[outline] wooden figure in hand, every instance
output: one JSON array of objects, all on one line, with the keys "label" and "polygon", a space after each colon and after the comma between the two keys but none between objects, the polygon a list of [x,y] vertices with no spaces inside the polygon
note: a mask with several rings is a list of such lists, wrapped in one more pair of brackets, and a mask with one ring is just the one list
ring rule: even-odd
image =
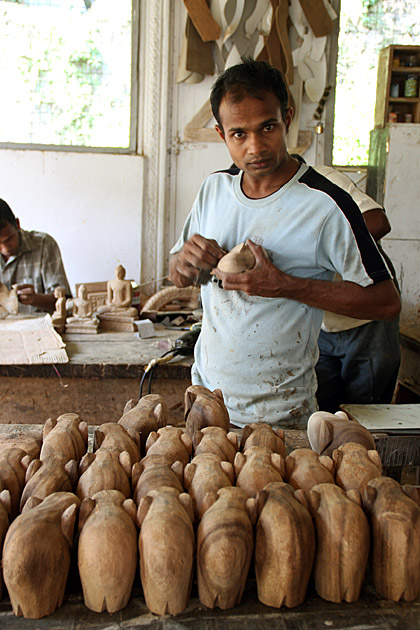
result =
[{"label": "wooden figure in hand", "polygon": [[141,499],[138,511],[140,566],[140,574],[146,605],[154,613],[160,615],[169,614],[173,615],[180,614],[188,604],[192,581],[195,544],[193,525],[193,514],[190,496],[171,487],[163,487],[152,491]]},{"label": "wooden figure in hand", "polygon": [[4,448],[0,449],[0,489],[7,489],[10,493],[10,510],[11,518],[15,518],[18,514],[22,491],[25,484],[25,478],[28,466],[30,462],[30,457],[21,448]]},{"label": "wooden figure in hand", "polygon": [[131,475],[132,463],[129,453],[125,451],[120,452],[117,448],[101,448],[93,453],[87,453],[81,461],[79,467],[80,477],[77,485],[76,492],[77,496],[82,500],[86,498],[91,497],[99,491],[112,489],[120,491],[127,498],[131,496],[131,488],[129,479]]},{"label": "wooden figure in hand", "polygon": [[334,464],[331,458],[326,456],[320,456],[309,448],[299,448],[291,452],[287,457],[285,461],[285,480],[295,489],[299,489],[308,490],[318,483],[334,483]]},{"label": "wooden figure in hand", "polygon": [[126,606],[130,597],[137,567],[137,548],[136,507],[133,501],[116,490],[104,490],[97,493],[91,498],[84,499],[81,505],[79,521],[78,565],[85,605],[96,613],[105,611],[112,613],[120,610]]},{"label": "wooden figure in hand", "polygon": [[194,457],[190,463],[186,465],[184,472],[184,485],[191,497],[192,501],[195,519],[198,522],[203,515],[206,505],[206,495],[210,492],[216,493],[220,488],[234,485],[234,473],[233,466],[230,462],[222,461],[215,454],[209,453],[202,453]]},{"label": "wooden figure in hand", "polygon": [[281,482],[268,483],[257,495],[256,502],[259,517],[257,522],[255,544],[255,568],[259,600],[266,605],[280,608],[284,605],[290,608],[303,603],[312,569],[315,550],[315,534],[312,518],[309,512],[296,498],[292,486]]},{"label": "wooden figure in hand", "polygon": [[66,333],[97,334],[99,325],[99,320],[94,314],[91,300],[88,297],[86,285],[81,284],[78,289],[78,296],[73,299],[72,312],[72,316],[66,319]]},{"label": "wooden figure in hand", "polygon": [[146,451],[147,455],[158,454],[163,455],[167,460],[170,465],[177,461],[181,462],[184,467],[189,462],[192,451],[192,442],[190,436],[181,429],[170,426],[161,428],[156,432],[151,432],[146,442]]},{"label": "wooden figure in hand", "polygon": [[210,426],[196,431],[192,435],[192,440],[195,455],[206,453],[214,453],[222,461],[227,461],[233,464],[238,448],[238,436],[234,431],[227,433],[222,427]]},{"label": "wooden figure in hand", "polygon": [[3,555],[3,575],[13,609],[14,615],[37,619],[51,614],[62,604],[71,558],[74,528],[80,501],[74,494],[66,492],[58,492],[49,496],[42,501],[32,498],[23,512],[13,522],[9,528],[4,542]]},{"label": "wooden figure in hand", "polygon": [[45,423],[43,429],[43,442],[40,454],[40,459],[45,460],[57,454],[62,454],[68,461],[73,460],[79,462],[87,450],[88,438],[88,426],[86,422],[81,420],[78,414],[72,413],[66,413],[59,416],[56,420],[49,418]]},{"label": "wooden figure in hand", "polygon": [[238,452],[235,458],[234,464],[236,479],[236,485],[244,490],[249,497],[256,497],[258,491],[263,489],[266,484],[275,481],[283,481],[284,473],[284,460],[278,453],[274,453],[268,448],[261,446],[253,446],[246,450],[245,453]]},{"label": "wooden figure in hand", "polygon": [[345,443],[351,442],[361,444],[368,450],[375,449],[375,443],[371,434],[367,429],[357,422],[349,419],[345,412],[339,411],[334,414],[322,411],[318,411],[311,415],[308,421],[307,428],[308,439],[312,448],[317,454],[331,456],[334,450]]},{"label": "wooden figure in hand", "polygon": [[138,318],[138,312],[136,308],[132,306],[132,289],[131,282],[125,279],[125,269],[122,265],[118,265],[115,269],[115,278],[107,283],[107,296],[106,305],[98,307],[98,314],[101,328],[108,330],[133,331],[135,330],[134,320]]},{"label": "wooden figure in hand", "polygon": [[284,438],[284,431],[281,429],[273,429],[270,424],[262,423],[252,423],[244,427],[242,431],[240,445],[240,450],[244,451],[253,446],[263,446],[276,453],[278,453],[285,459],[287,455]]},{"label": "wooden figure in hand", "polygon": [[316,549],[314,567],[315,587],[318,593],[323,599],[334,602],[346,601],[351,602],[356,601],[359,597],[367,566],[370,542],[369,524],[361,506],[361,497],[358,492],[350,491],[346,494],[343,490],[334,484],[328,483],[322,483],[312,487],[307,495],[310,510],[314,518],[316,534]]},{"label": "wooden figure in hand", "polygon": [[404,493],[400,484],[396,481],[387,477],[377,477],[368,481],[363,494],[363,505],[371,523],[372,537],[372,550],[371,569],[373,584],[378,593],[385,598],[395,601],[403,600],[412,601],[418,597],[420,586],[420,508],[418,504]]},{"label": "wooden figure in hand", "polygon": [[349,442],[341,446],[333,452],[332,457],[336,467],[335,478],[335,482],[346,491],[351,490],[357,490],[362,494],[368,481],[382,475],[382,465],[379,453],[375,450],[368,450],[360,444]]},{"label": "wooden figure in hand", "polygon": [[138,401],[130,400],[126,403],[122,417],[118,421],[126,430],[137,431],[140,435],[140,444],[142,453],[144,453],[146,440],[148,436],[152,431],[156,431],[160,428],[164,427],[169,421],[169,410],[166,401],[161,395],[155,394],[150,394],[143,397]]},{"label": "wooden figure in hand", "polygon": [[218,426],[223,428],[227,433],[229,430],[229,415],[224,402],[223,395],[220,389],[216,389],[212,392],[205,387],[198,385],[192,385],[186,389],[184,398],[185,400],[185,413],[184,415],[187,432],[191,435],[196,431],[208,426]]},{"label": "wooden figure in hand", "polygon": [[184,491],[183,484],[184,467],[181,462],[177,461],[170,465],[164,455],[154,454],[145,457],[133,466],[132,473],[133,499],[138,506],[142,497],[147,495],[150,491],[155,490],[163,486],[173,487],[177,489],[180,494]]},{"label": "wooden figure in hand", "polygon": [[256,519],[255,500],[251,498],[240,488],[231,486],[220,489],[217,494],[209,493],[206,499],[207,507],[199,524],[197,532],[197,568],[198,590],[200,602],[209,608],[218,607],[222,609],[229,609],[240,603],[247,579],[253,548],[253,525]]}]

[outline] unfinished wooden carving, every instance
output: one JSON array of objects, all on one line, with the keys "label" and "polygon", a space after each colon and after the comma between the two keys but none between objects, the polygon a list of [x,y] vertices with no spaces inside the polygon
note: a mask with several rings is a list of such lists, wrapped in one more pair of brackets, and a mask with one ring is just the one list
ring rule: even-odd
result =
[{"label": "unfinished wooden carving", "polygon": [[177,461],[170,465],[164,455],[157,454],[147,456],[133,466],[132,472],[133,498],[137,505],[139,505],[141,498],[150,492],[163,486],[173,487],[177,489],[180,494],[184,491],[183,484],[183,476],[184,468],[181,462]]},{"label": "unfinished wooden carving", "polygon": [[[9,523],[11,518],[11,499],[9,490],[2,490],[0,493],[0,557],[2,553],[4,540],[9,527]],[[0,600],[2,599],[3,591],[3,581],[2,572],[0,568]]]},{"label": "unfinished wooden carving", "polygon": [[65,287],[61,286],[57,286],[54,290],[54,297],[56,298],[55,305],[55,309],[51,317],[54,328],[61,334],[65,331],[65,327],[67,315],[66,306],[66,291]]},{"label": "unfinished wooden carving", "polygon": [[378,593],[388,599],[395,601],[403,600],[412,601],[418,597],[420,586],[420,507],[402,491],[400,484],[396,481],[387,477],[376,477],[367,483],[363,497],[364,508],[369,517],[372,531],[372,549],[371,569],[373,584]]},{"label": "unfinished wooden carving", "polygon": [[217,389],[212,392],[205,387],[197,385],[192,385],[186,389],[184,398],[185,402],[185,407],[184,418],[188,433],[192,435],[196,430],[200,430],[208,426],[218,426],[223,428],[227,433],[229,429],[229,415],[223,400],[223,395],[220,389]]},{"label": "unfinished wooden carving", "polygon": [[312,449],[320,455],[324,455],[331,456],[334,450],[345,443],[351,442],[361,444],[368,450],[375,449],[375,443],[371,433],[367,429],[357,422],[349,419],[345,412],[339,411],[334,414],[327,412],[319,411],[312,414],[308,420],[307,429],[308,438]]},{"label": "unfinished wooden carving", "polygon": [[222,461],[227,461],[233,464],[238,448],[238,437],[236,433],[232,432],[226,433],[225,429],[214,426],[210,426],[194,432],[192,438],[195,456],[205,453],[214,453]]},{"label": "unfinished wooden carving", "polygon": [[181,429],[170,426],[160,428],[157,432],[151,432],[148,437],[146,443],[146,451],[147,455],[159,454],[164,456],[170,465],[177,461],[181,462],[184,468],[189,461],[192,451],[192,442],[190,436]]},{"label": "unfinished wooden carving", "polygon": [[252,269],[255,264],[255,257],[254,255],[246,243],[240,243],[221,258],[218,263],[217,268],[222,271],[228,273],[240,273]]},{"label": "unfinished wooden carving", "polygon": [[193,516],[190,496],[171,487],[163,487],[151,492],[141,499],[138,511],[138,523],[140,527],[139,545],[140,559],[140,575],[146,604],[153,613],[160,615],[169,614],[173,615],[180,614],[188,604],[192,579],[195,542],[192,522]]},{"label": "unfinished wooden carving", "polygon": [[76,491],[77,496],[82,500],[90,497],[103,490],[118,490],[128,499],[131,495],[130,478],[132,464],[130,456],[127,451],[120,452],[117,448],[100,448],[94,453],[87,453],[81,461],[79,466],[80,476],[77,486]]},{"label": "unfinished wooden carving", "polygon": [[150,394],[143,397],[138,401],[132,400],[128,401],[124,409],[124,413],[118,422],[127,430],[136,431],[140,434],[140,443],[142,452],[144,452],[146,440],[148,436],[152,431],[156,431],[167,424],[169,419],[169,409],[163,397],[157,394]]},{"label": "unfinished wooden carving", "polygon": [[295,498],[293,489],[290,485],[280,482],[268,483],[257,495],[256,502],[259,515],[256,531],[255,548],[255,568],[259,600],[266,605],[279,608],[284,605],[290,608],[299,605],[304,601],[313,563],[315,551],[315,534],[311,516],[307,509]]},{"label": "unfinished wooden carving", "polygon": [[98,307],[98,315],[101,327],[108,330],[135,331],[134,321],[138,316],[138,312],[136,308],[131,306],[132,300],[132,289],[131,282],[125,279],[126,270],[122,265],[118,265],[115,269],[115,278],[107,282],[107,297],[106,304]]},{"label": "unfinished wooden carving", "polygon": [[19,511],[19,506],[22,492],[25,482],[25,477],[30,460],[30,458],[21,448],[4,448],[0,450],[0,489],[10,491],[10,508],[11,518],[15,518]]},{"label": "unfinished wooden carving", "polygon": [[10,314],[18,314],[18,308],[17,285],[12,285],[12,288],[9,290],[6,285],[0,282],[0,318],[6,317]]},{"label": "unfinished wooden carving", "polygon": [[17,517],[10,526],[6,535],[3,551],[3,576],[10,598],[14,615],[37,619],[53,613],[62,604],[70,563],[75,521],[80,502],[73,493],[59,492],[48,497],[38,504],[36,498],[29,501],[35,506],[30,509],[25,508],[25,512]]},{"label": "unfinished wooden carving", "polygon": [[234,464],[236,479],[236,485],[244,490],[249,497],[256,497],[258,491],[263,489],[266,484],[276,481],[283,481],[284,471],[284,460],[278,453],[274,453],[268,448],[261,446],[254,446],[247,449],[244,453],[238,452],[235,458]]},{"label": "unfinished wooden carving", "polygon": [[86,422],[81,420],[78,414],[70,413],[60,415],[57,419],[50,418],[44,423],[43,434],[43,442],[40,454],[40,459],[45,460],[56,454],[61,454],[66,457],[68,461],[73,460],[79,462],[82,457],[86,453],[88,441],[88,426]]},{"label": "unfinished wooden carving", "polygon": [[134,430],[130,428],[126,429],[123,425],[115,422],[109,422],[101,425],[96,429],[94,435],[93,448],[94,452],[100,448],[112,449],[116,449],[120,452],[127,451],[130,456],[132,464],[140,460],[140,437],[138,431]]},{"label": "unfinished wooden carving", "polygon": [[154,312],[168,310],[168,311],[183,310],[194,310],[198,308],[198,297],[200,293],[199,287],[194,286],[179,288],[174,286],[170,286],[162,289],[148,299],[141,310],[141,313]]},{"label": "unfinished wooden carving", "polygon": [[326,456],[320,456],[309,448],[300,448],[293,451],[289,454],[285,461],[285,480],[295,489],[310,490],[315,484],[326,483],[334,483],[334,464],[331,458]]},{"label": "unfinished wooden carving", "polygon": [[209,453],[204,453],[195,456],[190,463],[186,465],[184,472],[184,484],[192,499],[195,520],[198,522],[203,515],[206,508],[205,501],[207,493],[211,492],[216,493],[220,488],[234,485],[234,471],[231,462],[221,461],[215,454]]},{"label": "unfinished wooden carving", "polygon": [[254,423],[246,425],[243,429],[241,436],[240,449],[242,452],[253,446],[263,446],[268,448],[272,451],[279,454],[284,458],[286,458],[287,454],[284,438],[284,431],[281,429],[273,429],[269,424],[263,423]]},{"label": "unfinished wooden carving", "polygon": [[249,499],[247,493],[240,488],[231,486],[220,489],[217,494],[209,493],[207,497],[208,506],[197,529],[197,573],[199,598],[202,604],[210,608],[218,607],[222,609],[231,608],[240,603],[248,574],[253,548],[253,524],[256,518],[256,509],[254,499]]},{"label": "unfinished wooden carving", "polygon": [[96,613],[105,611],[112,613],[120,610],[126,606],[130,597],[137,567],[137,548],[136,507],[133,501],[116,490],[104,490],[85,500],[81,503],[79,522],[78,565],[85,605]]},{"label": "unfinished wooden carving", "polygon": [[352,491],[346,494],[342,489],[332,483],[324,483],[313,486],[309,493],[309,506],[314,519],[317,539],[314,567],[315,587],[318,593],[323,599],[334,602],[346,601],[351,602],[356,601],[359,597],[367,566],[370,542],[369,524],[361,506],[361,499],[360,494]]},{"label": "unfinished wooden carving", "polygon": [[66,333],[97,334],[98,330],[99,322],[98,318],[94,315],[92,303],[88,296],[86,285],[81,284],[78,289],[78,296],[73,299],[72,312],[72,316],[66,319]]},{"label": "unfinished wooden carving", "polygon": [[73,460],[68,461],[67,457],[59,453],[54,455],[51,454],[46,460],[37,459],[32,461],[27,468],[25,479],[26,484],[21,495],[20,506],[21,513],[27,501],[32,497],[38,500],[42,500],[54,493],[61,492],[73,492],[78,477],[77,466],[77,462]]},{"label": "unfinished wooden carving", "polygon": [[350,442],[343,445],[334,451],[332,457],[336,467],[335,482],[346,491],[354,489],[362,493],[368,481],[373,478],[382,476],[382,465],[379,453],[375,450],[368,450],[362,445]]}]

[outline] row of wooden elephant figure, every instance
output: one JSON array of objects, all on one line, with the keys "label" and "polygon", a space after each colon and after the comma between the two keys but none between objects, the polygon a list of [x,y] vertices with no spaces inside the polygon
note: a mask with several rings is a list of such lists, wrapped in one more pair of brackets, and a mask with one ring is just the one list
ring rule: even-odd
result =
[{"label": "row of wooden elephant figure", "polygon": [[0,542],[4,541],[2,562],[4,579],[15,614],[36,619],[52,613],[62,603],[71,559],[71,549],[76,538],[79,571],[86,605],[92,610],[114,612],[124,607],[129,600],[140,557],[140,574],[146,605],[155,614],[179,614],[187,607],[195,565],[199,599],[206,606],[226,609],[239,604],[253,557],[259,598],[265,605],[295,607],[304,601],[311,574],[318,594],[331,602],[358,600],[371,550],[372,584],[387,599],[411,601],[417,597],[420,585],[420,523],[419,490],[382,476],[381,462],[370,435],[342,414],[314,414],[307,427],[312,449],[297,449],[287,455],[283,432],[264,424],[247,425],[240,437],[226,426],[222,394],[194,386],[186,391],[186,429],[172,427],[164,400],[155,394],[128,403],[119,422],[103,424],[95,432],[93,452],[87,452],[88,426],[75,414],[66,414],[46,422],[39,456],[32,458],[19,448],[3,449],[0,456],[0,480],[4,489],[0,495]]}]

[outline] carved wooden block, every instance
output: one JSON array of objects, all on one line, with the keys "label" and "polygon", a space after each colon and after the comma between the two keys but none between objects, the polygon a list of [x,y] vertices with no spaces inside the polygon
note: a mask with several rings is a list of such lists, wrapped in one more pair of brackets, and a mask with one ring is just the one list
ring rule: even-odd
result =
[{"label": "carved wooden block", "polygon": [[79,521],[78,564],[85,604],[90,609],[97,612],[105,611],[112,613],[120,610],[126,606],[130,597],[137,567],[137,550],[136,507],[132,499],[126,499],[123,494],[115,490],[104,490],[97,493],[91,498],[84,499],[81,505]]},{"label": "carved wooden block", "polygon": [[111,422],[100,425],[95,431],[94,435],[93,450],[95,451],[101,448],[112,449],[116,449],[120,452],[127,451],[131,459],[132,464],[140,460],[140,438],[139,434],[136,430],[128,429],[118,423]]},{"label": "carved wooden block", "polygon": [[0,451],[0,489],[6,489],[10,492],[11,506],[11,518],[13,518],[18,514],[21,495],[25,482],[25,477],[30,458],[21,448],[5,448]]},{"label": "carved wooden block", "polygon": [[181,613],[188,604],[192,579],[195,543],[192,523],[193,517],[191,497],[184,493],[180,493],[174,488],[164,487],[153,491],[141,499],[138,511],[138,523],[140,527],[139,545],[140,557],[140,573],[146,605],[154,613],[160,615],[168,614],[175,615]]},{"label": "carved wooden block", "polygon": [[53,613],[62,604],[70,563],[75,521],[80,502],[74,494],[60,491],[49,496],[37,506],[37,499],[30,499],[30,503],[36,505],[29,510],[26,506],[24,512],[16,518],[10,526],[6,535],[3,551],[3,576],[10,598],[14,615],[37,619]]},{"label": "carved wooden block", "polygon": [[60,453],[67,457],[67,461],[74,460],[79,461],[86,452],[88,441],[88,426],[86,422],[82,421],[78,415],[73,413],[68,413],[60,415],[56,420],[50,418],[45,422],[43,432],[43,442],[40,455],[40,460],[46,460],[52,455]]},{"label": "carved wooden block", "polygon": [[150,491],[155,490],[163,486],[173,487],[177,489],[180,494],[184,491],[183,482],[184,466],[178,461],[170,465],[167,460],[163,455],[156,454],[147,456],[133,466],[132,472],[133,498],[136,504],[139,505],[141,498],[147,495]]},{"label": "carved wooden block", "polygon": [[203,515],[206,508],[205,501],[208,492],[216,493],[220,488],[234,485],[234,471],[231,462],[221,461],[214,453],[202,453],[194,457],[191,462],[185,467],[184,474],[184,484],[192,499],[195,520],[198,521]]},{"label": "carved wooden block", "polygon": [[328,483],[315,485],[309,492],[309,506],[314,518],[317,539],[314,567],[315,588],[320,596],[328,601],[339,602],[343,601],[352,602],[359,598],[368,560],[370,541],[369,524],[360,504],[361,500],[359,493],[351,491],[347,494],[338,486]]},{"label": "carved wooden block", "polygon": [[156,432],[151,432],[146,442],[146,450],[147,456],[157,454],[165,456],[170,465],[179,460],[184,467],[189,461],[192,451],[192,442],[190,436],[181,429],[169,426],[160,429]]},{"label": "carved wooden block", "polygon": [[256,501],[259,516],[256,529],[255,550],[255,568],[259,600],[266,605],[280,608],[282,606],[295,607],[304,601],[313,563],[315,551],[315,534],[312,518],[309,512],[295,497],[291,486],[281,482],[273,482],[268,484],[258,493]]},{"label": "carved wooden block", "polygon": [[278,453],[284,458],[286,458],[287,454],[284,438],[284,431],[281,429],[273,429],[269,424],[263,423],[252,423],[244,427],[241,435],[240,450],[244,451],[253,446],[263,446],[276,453]]},{"label": "carved wooden block", "polygon": [[372,534],[372,548],[371,569],[373,584],[378,593],[388,599],[395,601],[403,600],[412,601],[418,597],[420,586],[420,507],[402,491],[400,484],[396,481],[387,477],[377,477],[367,482],[363,497],[364,508],[370,519]]},{"label": "carved wooden block", "polygon": [[331,456],[334,450],[345,443],[352,442],[360,444],[366,447],[366,449],[375,449],[375,443],[371,433],[363,426],[354,420],[350,420],[345,412],[339,411],[334,414],[322,411],[319,411],[312,414],[308,420],[307,429],[308,439],[313,450],[319,454],[324,455]]},{"label": "carved wooden block", "polygon": [[[2,490],[0,493],[0,557],[2,553],[4,540],[9,526],[11,515],[11,498],[9,490]],[[0,568],[0,600],[2,599],[3,591],[3,581],[2,572]]]},{"label": "carved wooden block", "polygon": [[131,490],[129,478],[131,475],[131,459],[129,454],[126,450],[121,453],[116,449],[102,447],[93,453],[87,453],[80,463],[79,468],[80,476],[76,490],[76,494],[81,500],[91,497],[102,490],[118,490],[128,499],[131,495]]},{"label": "carved wooden block", "polygon": [[354,443],[346,443],[334,451],[332,457],[336,467],[335,482],[345,490],[357,490],[362,493],[368,481],[373,478],[378,477],[382,475],[382,465],[380,457],[376,450],[367,450],[364,446]]},{"label": "carved wooden block", "polygon": [[22,511],[27,501],[32,497],[41,500],[56,492],[73,492],[78,477],[77,464],[75,460],[68,461],[67,456],[59,453],[43,461],[39,459],[34,460],[30,463],[26,472],[25,483],[20,502],[20,511]]},{"label": "carved wooden block", "polygon": [[300,489],[308,490],[318,483],[334,483],[334,464],[331,458],[324,456],[320,456],[309,448],[300,448],[293,451],[289,454],[285,461],[285,480],[295,489]]},{"label": "carved wooden block", "polygon": [[[256,516],[255,500],[248,498],[248,494],[238,487],[226,487],[220,489],[216,495],[208,494],[209,507],[205,512],[197,530],[197,573],[199,598],[202,604],[210,608],[218,607],[222,609],[232,608],[241,601],[249,569],[253,548],[253,526]],[[210,496],[214,503],[210,506]]]},{"label": "carved wooden block", "polygon": [[220,389],[217,389],[212,392],[208,389],[202,386],[196,385],[192,385],[185,390],[185,412],[184,417],[188,433],[193,434],[194,431],[202,429],[208,426],[218,426],[223,428],[227,433],[229,430],[229,415],[223,400],[223,395]]},{"label": "carved wooden block", "polygon": [[212,453],[218,456],[221,461],[227,461],[233,464],[238,448],[238,437],[236,433],[232,432],[226,433],[225,428],[210,426],[196,431],[192,435],[192,440],[195,455],[206,453]]},{"label": "carved wooden block", "polygon": [[138,401],[132,400],[128,401],[124,409],[123,415],[118,422],[128,430],[130,429],[136,431],[140,434],[141,450],[144,451],[146,440],[151,431],[155,431],[164,426],[169,422],[169,409],[163,397],[157,394],[151,394],[145,396]]},{"label": "carved wooden block", "polygon": [[235,458],[234,464],[236,479],[236,485],[244,490],[249,497],[256,497],[258,491],[263,489],[266,484],[275,481],[283,481],[284,471],[284,460],[278,453],[274,453],[268,448],[261,446],[254,446],[247,449],[244,453],[238,452]]}]

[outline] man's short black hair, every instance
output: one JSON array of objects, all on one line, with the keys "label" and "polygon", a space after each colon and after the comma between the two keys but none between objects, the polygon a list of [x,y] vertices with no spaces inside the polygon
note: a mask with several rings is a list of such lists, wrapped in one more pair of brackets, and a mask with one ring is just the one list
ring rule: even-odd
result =
[{"label": "man's short black hair", "polygon": [[281,72],[266,62],[258,61],[243,56],[241,57],[242,63],[238,64],[227,69],[218,77],[213,86],[211,91],[210,100],[212,111],[217,123],[221,126],[219,115],[220,104],[223,97],[228,93],[234,102],[240,102],[245,96],[249,95],[256,98],[261,98],[261,93],[266,92],[271,92],[278,98],[280,105],[283,120],[285,121],[288,103],[288,94],[285,81]]},{"label": "man's short black hair", "polygon": [[5,224],[10,224],[15,227],[17,227],[17,223],[16,218],[11,209],[9,205],[2,199],[0,199],[0,230],[7,226]]}]

